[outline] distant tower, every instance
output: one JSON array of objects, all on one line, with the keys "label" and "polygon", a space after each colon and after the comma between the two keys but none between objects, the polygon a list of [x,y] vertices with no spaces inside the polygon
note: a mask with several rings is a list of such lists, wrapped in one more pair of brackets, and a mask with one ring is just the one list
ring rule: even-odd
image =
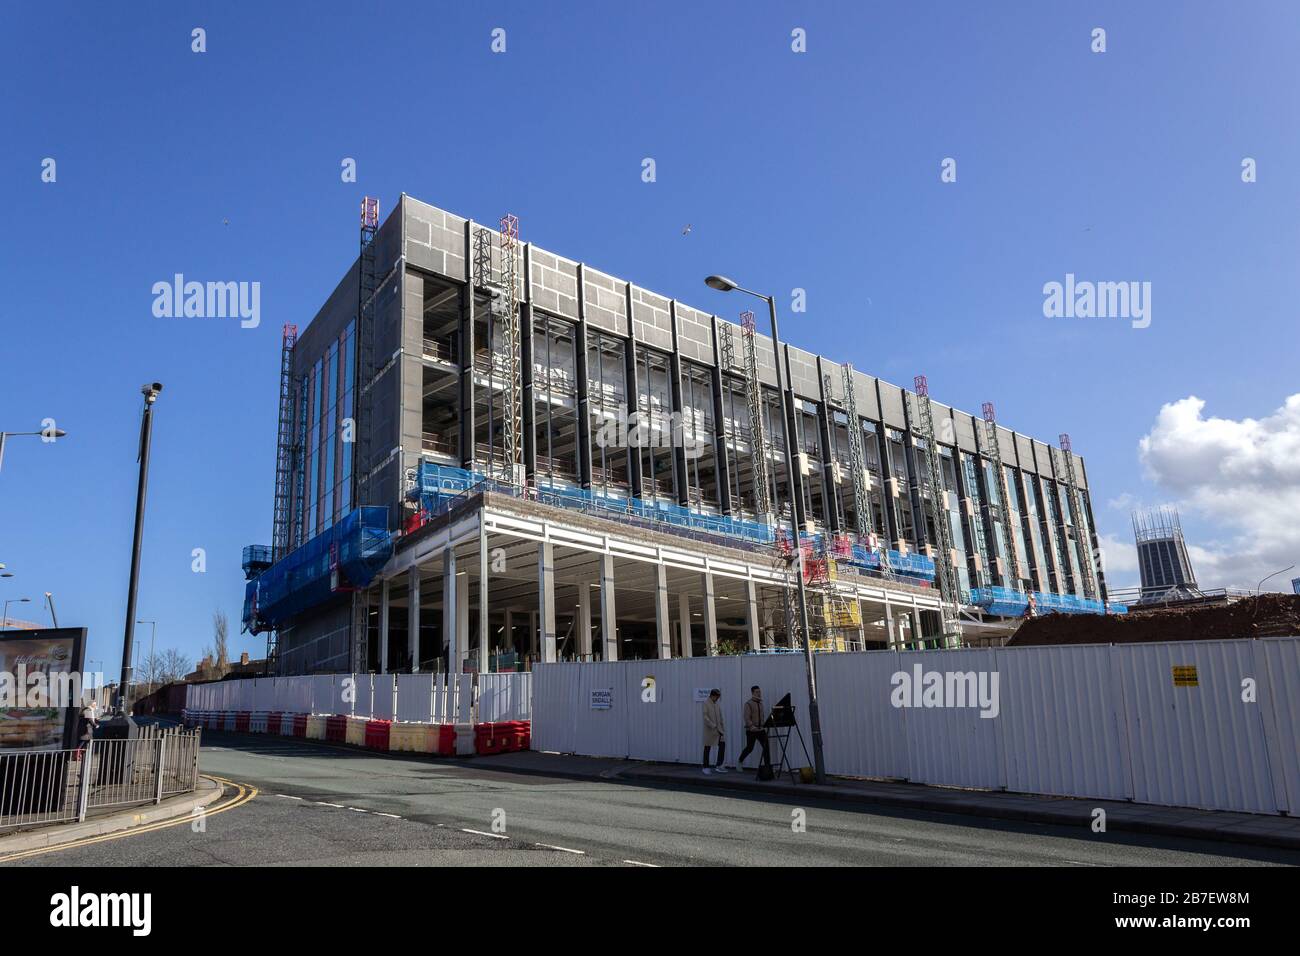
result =
[{"label": "distant tower", "polygon": [[1138,555],[1141,581],[1141,596],[1143,600],[1174,596],[1173,592],[1196,592],[1197,586],[1182,532],[1179,515],[1176,509],[1164,507],[1143,512],[1134,512],[1132,517]]}]

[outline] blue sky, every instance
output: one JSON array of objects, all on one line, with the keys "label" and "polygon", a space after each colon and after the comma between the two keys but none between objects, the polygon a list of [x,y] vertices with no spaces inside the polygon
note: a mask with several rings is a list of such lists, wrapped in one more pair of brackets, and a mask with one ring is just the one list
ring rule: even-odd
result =
[{"label": "blue sky", "polygon": [[[0,472],[0,558],[17,576],[0,581],[0,598],[33,597],[16,615],[47,622],[39,597],[53,590],[62,622],[90,627],[90,659],[119,657],[131,532],[140,383],[161,380],[138,616],[158,619],[158,642],[198,657],[216,607],[239,619],[241,546],[270,538],[280,324],[308,322],[356,253],[356,208],[362,194],[378,195],[385,213],[402,191],[483,222],[515,212],[524,238],[699,307],[731,316],[740,304],[702,287],[701,276],[718,270],[788,301],[791,288],[807,289],[808,312],[783,317],[785,338],[903,385],[924,371],[938,400],[970,410],[995,400],[1002,424],[1050,441],[1066,430],[1087,460],[1102,532],[1128,539],[1128,511],[1107,500],[1184,501],[1189,537],[1219,549],[1212,567],[1229,584],[1244,519],[1218,520],[1191,461],[1140,462],[1138,445],[1165,405],[1194,395],[1240,431],[1279,408],[1294,389],[1300,72],[1294,53],[1300,8],[1289,3],[586,4],[430,3],[8,5],[0,16],[4,295],[1,299],[0,430],[32,430],[50,416],[70,434],[56,445],[13,439]],[[196,279],[261,282],[261,327],[242,330],[234,320],[154,318],[150,286],[179,272]],[[1152,282],[1152,325],[1139,331],[1120,319],[1044,319],[1042,285],[1070,273],[1095,280]],[[340,182],[342,158],[357,159],[358,183]],[[1257,159],[1258,183],[1241,183],[1242,158]],[[957,183],[939,182],[944,157],[957,159]],[[207,30],[207,53],[190,52],[192,28]],[[1107,30],[1107,52],[1090,52],[1092,28]],[[231,646],[261,655],[263,641],[242,635]],[[490,52],[493,28],[506,29],[507,53]],[[790,31],[807,30],[807,53],[792,53]],[[657,182],[641,182],[642,158],[656,159]],[[207,573],[191,572],[192,549],[206,549]],[[57,182],[41,182],[43,158],[57,160]]]}]

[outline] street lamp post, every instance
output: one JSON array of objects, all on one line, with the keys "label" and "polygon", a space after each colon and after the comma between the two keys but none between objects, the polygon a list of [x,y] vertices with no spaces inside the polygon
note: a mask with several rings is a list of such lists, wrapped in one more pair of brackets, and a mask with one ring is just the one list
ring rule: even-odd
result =
[{"label": "street lamp post", "polygon": [[39,436],[48,440],[54,440],[65,436],[66,432],[61,429],[54,428],[52,429],[41,430],[26,432],[6,432],[0,431],[0,468],[3,464],[3,458],[6,441],[9,437],[28,436]]},{"label": "street lamp post", "polygon": [[1294,569],[1297,565],[1293,564],[1292,565],[1274,572],[1261,579],[1256,590],[1257,594],[1261,591],[1263,583],[1272,578],[1278,575]]},{"label": "street lamp post", "polygon": [[23,597],[25,598],[13,599],[8,599],[4,602],[3,615],[3,621],[0,626],[8,628],[8,620],[7,609],[10,603],[30,603],[30,598]]},{"label": "street lamp post", "polygon": [[163,386],[158,381],[141,387],[144,400],[139,449],[139,469],[136,504],[135,523],[129,580],[121,676],[117,694],[116,715],[126,718],[125,697],[132,675],[132,652],[143,530],[151,436],[153,406]]},{"label": "street lamp post", "polygon": [[781,422],[787,474],[787,484],[790,490],[790,521],[795,553],[799,623],[803,639],[809,698],[809,718],[812,738],[815,778],[818,783],[825,783],[824,754],[814,664],[809,631],[802,546],[796,519],[798,508],[794,498],[794,458],[790,422],[793,417],[793,409],[785,384],[783,365],[781,358],[776,306],[774,298],[742,287],[726,277],[713,274],[704,280],[710,288],[724,292],[739,291],[765,301],[768,305],[778,392],[781,398]]},{"label": "street lamp post", "polygon": [[138,620],[136,624],[147,624],[151,625],[151,636],[149,657],[145,660],[148,668],[148,682],[152,690],[152,685],[155,681],[155,672],[156,668],[154,655],[154,651],[156,632],[156,621],[152,620]]}]

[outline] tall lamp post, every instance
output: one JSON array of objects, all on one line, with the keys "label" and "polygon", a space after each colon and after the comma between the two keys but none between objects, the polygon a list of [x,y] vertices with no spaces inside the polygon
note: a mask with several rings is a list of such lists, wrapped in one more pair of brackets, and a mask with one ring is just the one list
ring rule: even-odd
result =
[{"label": "tall lamp post", "polygon": [[163,387],[161,383],[156,382],[140,387],[144,400],[139,449],[139,466],[134,533],[128,590],[121,675],[115,707],[116,716],[126,718],[125,706],[127,689],[132,679],[132,652],[143,529],[150,449],[153,406]]},{"label": "tall lamp post", "polygon": [[30,603],[30,598],[23,597],[25,598],[13,599],[9,599],[4,602],[3,615],[3,622],[0,626],[8,628],[8,620],[7,609],[10,603]]},{"label": "tall lamp post", "polygon": [[770,317],[774,364],[776,368],[777,389],[781,399],[781,419],[788,487],[790,491],[790,520],[796,558],[798,611],[800,628],[803,638],[809,697],[809,718],[812,736],[815,777],[818,783],[825,783],[824,757],[815,672],[809,630],[804,577],[804,567],[802,547],[795,519],[798,509],[794,500],[794,462],[790,423],[793,416],[793,409],[785,384],[783,365],[781,358],[777,316],[774,298],[742,287],[728,278],[718,275],[710,275],[704,281],[709,287],[722,292],[739,291],[767,302]]},{"label": "tall lamp post", "polygon": [[39,436],[46,440],[51,441],[65,436],[66,432],[62,429],[52,428],[51,429],[26,432],[8,432],[0,431],[0,467],[2,467],[5,444],[7,439],[11,437],[22,436]]},{"label": "tall lamp post", "polygon": [[1292,565],[1274,572],[1261,579],[1257,586],[1257,595],[1262,589],[1262,585],[1268,580],[1278,575],[1294,569],[1297,565],[1293,564]]},{"label": "tall lamp post", "polygon": [[156,621],[152,620],[138,620],[136,624],[147,624],[151,625],[151,636],[149,657],[145,661],[148,668],[148,682],[151,689],[155,679],[156,666],[154,656],[154,650],[156,634]]}]

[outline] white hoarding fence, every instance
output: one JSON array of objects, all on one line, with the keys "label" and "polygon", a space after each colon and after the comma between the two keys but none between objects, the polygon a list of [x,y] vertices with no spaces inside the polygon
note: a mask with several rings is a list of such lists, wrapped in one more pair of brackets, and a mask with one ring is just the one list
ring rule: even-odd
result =
[{"label": "white hoarding fence", "polygon": [[[1265,813],[1300,811],[1300,637],[1133,645],[1097,645],[815,655],[827,772],[841,775],[908,780],[918,783]],[[720,688],[729,755],[745,743],[740,709],[753,684],[760,685],[768,708],[788,691],[810,750],[805,663],[800,655],[745,655],[736,657],[538,665],[533,672],[533,748],[590,755],[694,763],[702,758],[700,694]],[[796,742],[793,765],[805,762]]]},{"label": "white hoarding fence", "polygon": [[527,672],[499,672],[478,674],[478,697],[476,722],[518,721],[530,719],[531,707],[531,674]]}]

